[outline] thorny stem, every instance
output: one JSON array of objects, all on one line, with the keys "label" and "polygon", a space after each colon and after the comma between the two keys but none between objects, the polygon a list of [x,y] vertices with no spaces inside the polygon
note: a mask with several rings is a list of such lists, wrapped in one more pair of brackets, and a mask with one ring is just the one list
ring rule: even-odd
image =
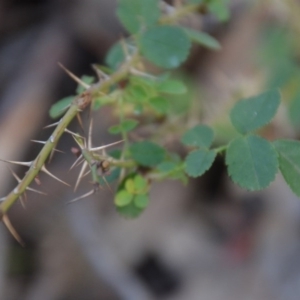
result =
[{"label": "thorny stem", "polygon": [[79,108],[77,102],[78,97],[68,110],[57,126],[56,128],[44,146],[36,158],[32,163],[28,171],[20,183],[7,195],[5,200],[1,203],[0,210],[0,219],[2,220],[3,215],[7,213],[10,208],[23,193],[30,184],[38,174],[40,171],[49,155],[54,148],[64,131],[64,130],[75,116],[78,112]]},{"label": "thorny stem", "polygon": [[95,154],[94,152],[92,155],[97,161],[106,160],[108,159],[112,167],[129,168],[133,168],[137,166],[137,164],[134,160],[126,159],[128,160],[122,159],[116,159],[110,156]]},{"label": "thorny stem", "polygon": [[91,170],[93,182],[97,182],[97,166],[96,162],[97,162],[94,158],[92,154],[89,150],[84,148],[83,150],[82,148],[82,154],[84,158],[88,163]]},{"label": "thorny stem", "polygon": [[126,78],[130,70],[135,64],[137,60],[137,56],[135,54],[133,57],[108,79],[102,82],[99,82],[92,86],[74,100],[70,107],[62,118],[54,131],[36,158],[33,160],[29,169],[22,180],[18,184],[5,198],[0,207],[0,221],[3,217],[31,183],[41,170],[51,152],[55,147],[67,127],[77,114],[91,103],[94,95],[107,90],[113,85],[125,78]]},{"label": "thorny stem", "polygon": [[[41,170],[45,163],[45,162],[67,127],[77,114],[92,102],[93,98],[108,91],[110,87],[122,80],[125,79],[130,72],[136,65],[139,61],[139,55],[135,54],[117,71],[104,81],[100,81],[92,86],[74,100],[70,107],[62,118],[54,131],[36,158],[33,160],[29,169],[22,180],[18,184],[4,199],[0,206],[0,222],[3,218],[3,217],[31,183]],[[174,11],[174,13],[162,17],[160,21],[161,24],[165,24],[174,23],[186,15],[196,11],[199,7],[199,5],[189,5]]]},{"label": "thorny stem", "polygon": [[[97,167],[97,162],[99,162],[103,160],[108,158],[106,156],[102,157],[103,156],[93,153],[84,147],[81,151],[81,152],[84,158],[88,163],[91,170],[93,182],[98,182]],[[115,167],[126,168],[131,168],[136,167],[136,162],[132,160],[119,160],[110,158],[109,162],[111,166]]]}]

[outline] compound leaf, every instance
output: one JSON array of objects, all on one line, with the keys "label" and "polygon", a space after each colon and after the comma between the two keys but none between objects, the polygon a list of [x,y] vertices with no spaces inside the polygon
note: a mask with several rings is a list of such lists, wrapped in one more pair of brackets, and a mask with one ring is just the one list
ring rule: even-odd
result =
[{"label": "compound leaf", "polygon": [[150,61],[160,67],[165,68],[174,68],[178,67],[181,63],[185,61],[189,53],[191,45],[190,41],[183,29],[173,26],[166,25],[164,26],[157,26],[146,31],[142,35],[140,39],[140,46],[142,54]]},{"label": "compound leaf", "polygon": [[279,167],[282,174],[285,180],[295,194],[300,197],[300,183],[299,185],[300,179],[300,142],[292,140],[277,140],[272,144],[274,145],[279,157]]},{"label": "compound leaf", "polygon": [[251,190],[260,190],[267,187],[275,178],[277,172],[278,166],[277,154],[274,148],[270,142],[256,135],[251,135],[243,137],[239,137],[235,139],[230,143],[226,152],[226,163],[228,167],[228,171],[233,181],[242,187]]},{"label": "compound leaf", "polygon": [[243,134],[248,133],[261,127],[269,123],[276,113],[280,103],[280,93],[276,90],[272,90],[250,98],[244,99],[236,103],[236,104],[231,111],[230,114],[231,121],[234,126],[236,130]]}]

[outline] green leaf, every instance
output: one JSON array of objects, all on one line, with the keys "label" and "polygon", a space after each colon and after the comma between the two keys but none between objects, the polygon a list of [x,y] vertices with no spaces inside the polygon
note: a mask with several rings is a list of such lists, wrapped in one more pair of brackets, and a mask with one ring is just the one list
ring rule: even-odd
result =
[{"label": "green leaf", "polygon": [[211,0],[207,3],[209,11],[215,15],[221,22],[227,21],[228,20],[230,16],[229,5],[229,0]]},{"label": "green leaf", "polygon": [[[82,81],[89,85],[90,85],[95,82],[95,77],[86,75],[83,75],[81,78]],[[82,86],[80,84],[77,86],[76,93],[79,94],[83,93],[86,89]]]},{"label": "green leaf", "polygon": [[194,146],[208,148],[210,147],[212,143],[214,138],[214,134],[213,130],[209,127],[205,125],[197,125],[191,129],[186,132],[185,133],[181,139],[182,143],[188,146]]},{"label": "green leaf", "polygon": [[121,207],[128,205],[133,199],[133,195],[126,190],[120,190],[116,195],[114,201],[116,206]]},{"label": "green leaf", "polygon": [[280,103],[280,93],[276,90],[271,90],[256,96],[242,100],[236,103],[230,113],[231,121],[234,126],[236,130],[243,134],[253,131],[269,123],[276,113]]},{"label": "green leaf", "polygon": [[140,194],[145,194],[148,190],[148,184],[147,180],[140,175],[136,175],[133,180],[134,180],[135,193]]},{"label": "green leaf", "polygon": [[152,97],[149,99],[149,103],[151,107],[157,111],[158,113],[165,114],[167,113],[169,108],[169,104],[168,100],[160,96],[155,96],[157,97]]},{"label": "green leaf", "polygon": [[126,29],[131,33],[135,33],[139,32],[141,28],[146,28],[152,25],[156,24],[160,16],[160,11],[158,3],[158,0],[119,0],[119,5],[117,10],[117,14],[120,20]]},{"label": "green leaf", "polygon": [[163,81],[157,85],[157,90],[162,93],[171,94],[183,94],[187,92],[187,89],[183,82],[176,80],[169,79]]},{"label": "green leaf", "polygon": [[111,156],[112,158],[119,159],[120,159],[122,155],[122,150],[118,149],[114,149],[110,151],[109,150],[109,154],[108,152],[109,156]]},{"label": "green leaf", "polygon": [[282,174],[285,180],[295,194],[300,197],[300,183],[299,185],[300,177],[300,142],[292,140],[278,140],[273,143],[277,152],[279,156],[279,167]]},{"label": "green leaf", "polygon": [[131,174],[125,178],[120,187],[122,189],[124,189],[125,188],[127,192],[133,195],[136,194],[146,194],[148,191],[149,185],[148,187],[148,182],[145,178],[138,174],[137,175]]},{"label": "green leaf", "polygon": [[118,125],[114,125],[110,127],[109,127],[108,131],[109,133],[114,135],[122,133],[121,132],[121,128],[119,124]]},{"label": "green leaf", "polygon": [[228,167],[228,171],[233,181],[242,187],[251,190],[260,190],[267,187],[275,178],[276,172],[277,174],[278,164],[277,155],[275,150],[270,142],[256,135],[250,135],[243,137],[239,137],[235,139],[230,143],[226,152],[226,163]]},{"label": "green leaf", "polygon": [[128,132],[134,129],[135,129],[139,122],[137,120],[131,119],[127,119],[123,121],[122,121],[120,125],[123,131]]},{"label": "green leaf", "polygon": [[103,176],[99,176],[98,181],[101,186],[105,186],[108,184],[106,183],[111,183],[119,179],[120,178],[120,174],[121,170],[120,168],[114,168],[113,170],[109,172],[109,174],[104,176],[105,178],[105,180],[102,178]]},{"label": "green leaf", "polygon": [[186,166],[185,170],[188,175],[192,177],[196,177],[200,176],[206,172],[211,166],[216,156],[215,152],[211,150],[198,150],[192,152],[187,156],[185,161],[186,165]]},{"label": "green leaf", "polygon": [[108,75],[112,75],[113,73],[113,71],[108,67],[107,66],[95,63],[93,64],[93,68],[96,72],[97,73],[104,73]]},{"label": "green leaf", "polygon": [[208,34],[204,32],[200,32],[192,29],[186,28],[185,27],[185,31],[188,36],[191,40],[191,41],[199,44],[209,49],[214,50],[219,50],[221,49],[221,45],[220,44],[215,38]]},{"label": "green leaf", "polygon": [[75,96],[69,96],[64,98],[52,105],[49,111],[49,114],[51,118],[55,119],[59,117],[64,114],[68,107],[72,102],[74,100]]},{"label": "green leaf", "polygon": [[145,141],[141,142],[137,142],[131,145],[130,149],[132,157],[138,164],[143,165],[141,166],[151,167],[155,166],[163,161],[165,157],[165,150],[161,147],[156,144],[149,141]]},{"label": "green leaf", "polygon": [[188,0],[188,3],[193,4],[200,4],[204,2],[204,0]]},{"label": "green leaf", "polygon": [[[136,205],[134,201],[133,201],[128,204],[129,205],[123,206],[117,206],[116,208],[118,212],[119,213],[123,216],[127,218],[135,218],[139,216],[144,210],[144,208],[141,208]],[[135,198],[134,195],[133,197]]]},{"label": "green leaf", "polygon": [[145,194],[140,194],[142,195],[136,195],[133,200],[136,207],[144,209],[148,206],[149,202],[149,196]]},{"label": "green leaf", "polygon": [[128,102],[136,101],[139,102],[144,102],[145,100],[148,96],[147,90],[145,89],[143,85],[139,84],[134,84],[134,83],[128,85],[125,90],[125,97]]},{"label": "green leaf", "polygon": [[[290,82],[296,80],[298,83],[300,78],[296,79],[299,75],[299,69],[295,60],[295,40],[290,33],[288,28],[281,26],[267,26],[261,33],[261,42],[257,49],[258,57],[258,64],[266,66],[267,76],[266,78],[267,82],[265,83],[267,87],[274,88],[290,86]],[[287,89],[290,90],[290,87]]]},{"label": "green leaf", "polygon": [[98,110],[99,109],[103,106],[109,104],[114,103],[115,100],[116,102],[116,96],[113,94],[109,94],[107,95],[106,95],[93,99],[92,105],[92,109],[94,110]]},{"label": "green leaf", "polygon": [[150,61],[160,67],[165,68],[174,68],[178,67],[181,63],[185,61],[189,53],[191,45],[190,41],[183,29],[173,26],[166,25],[164,26],[158,26],[150,29],[142,34],[140,41],[140,46],[142,54]]},{"label": "green leaf", "polygon": [[167,178],[175,180],[181,180],[185,185],[188,181],[185,171],[184,173],[185,166],[184,163],[180,160],[178,161],[165,161],[161,163],[157,166],[157,170],[161,173],[161,179],[165,179]]},{"label": "green leaf", "polygon": [[132,55],[135,51],[135,47],[129,42],[127,41],[119,42],[113,45],[108,52],[105,59],[105,62],[111,69],[116,70],[125,60],[125,48],[128,53],[128,55]]},{"label": "green leaf", "polygon": [[133,111],[134,115],[138,116],[142,114],[144,109],[143,105],[140,103],[136,103],[134,107],[134,110]]},{"label": "green leaf", "polygon": [[300,90],[299,90],[290,104],[288,108],[288,110],[289,118],[292,124],[295,128],[300,129]]},{"label": "green leaf", "polygon": [[127,193],[134,194],[135,192],[135,184],[133,179],[132,178],[128,178],[125,182],[125,189],[129,192]]},{"label": "green leaf", "polygon": [[114,70],[116,70],[119,66],[125,59],[125,54],[120,42],[118,42],[111,47],[106,56],[105,60],[106,64]]},{"label": "green leaf", "polygon": [[122,131],[127,132],[131,131],[132,130],[137,126],[138,123],[139,122],[133,119],[127,119],[122,122],[120,123],[122,124],[112,126],[108,129],[109,133],[114,134],[118,134],[122,132]]},{"label": "green leaf", "polygon": [[178,163],[173,162],[169,161],[165,161],[161,163],[157,166],[157,169],[162,173],[169,173],[171,172],[178,167]]},{"label": "green leaf", "polygon": [[102,98],[96,98],[98,99],[94,99],[92,102],[92,110],[93,110],[95,111],[100,109],[103,105]]},{"label": "green leaf", "polygon": [[142,88],[144,96],[144,97],[148,98],[157,94],[156,82],[157,84],[158,79],[154,78],[155,79],[150,78],[146,78],[139,76],[131,76],[130,79],[130,85],[135,86],[140,86],[140,88]]}]

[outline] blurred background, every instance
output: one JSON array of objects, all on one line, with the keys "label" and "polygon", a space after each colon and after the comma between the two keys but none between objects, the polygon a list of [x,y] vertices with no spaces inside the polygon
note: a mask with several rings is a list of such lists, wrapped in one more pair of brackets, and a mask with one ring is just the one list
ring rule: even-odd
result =
[{"label": "blurred background", "polygon": [[[0,230],[0,299],[9,300],[127,299],[132,300],[157,299],[180,300],[229,300],[242,299],[265,300],[276,299],[295,300],[300,298],[300,203],[279,175],[269,188],[262,192],[251,193],[241,190],[230,182],[223,161],[221,156],[206,175],[184,186],[175,180],[155,183],[151,190],[151,204],[137,220],[127,220],[118,215],[114,208],[112,194],[105,189],[95,196],[66,206],[66,202],[74,197],[72,190],[48,177],[40,175],[42,188],[48,195],[27,194],[26,209],[18,202],[10,211],[9,218],[25,243],[25,247],[20,246],[1,223]],[[64,97],[74,94],[77,85],[58,67],[57,62],[61,62],[76,75],[93,75],[91,64],[104,62],[105,54],[114,42],[126,34],[115,16],[116,0],[0,0],[0,158],[20,161],[31,161],[42,147],[29,140],[47,140],[52,130],[41,130],[51,122],[47,112],[52,104]],[[229,108],[234,100],[254,95],[268,88],[279,87],[283,97],[283,103],[273,123],[261,133],[268,138],[300,138],[300,77],[299,66],[300,2],[296,0],[278,1],[232,0],[230,4],[230,19],[223,24],[210,15],[194,19],[192,26],[210,33],[222,44],[222,50],[214,52],[196,46],[181,71],[195,83],[199,100],[206,108],[204,122],[214,124],[217,132],[223,129],[218,127],[217,116]],[[75,160],[69,152],[74,143],[66,134],[57,147],[68,154],[56,154],[48,168],[56,175],[74,185],[77,172],[66,172]],[[93,139],[97,145],[113,142],[114,138],[108,135],[106,130],[114,121],[105,109],[95,113]],[[14,187],[15,181],[5,163],[0,163],[0,192],[1,198]],[[90,190],[87,182],[80,185],[77,196]],[[27,169],[13,168],[21,177]],[[75,121],[70,128],[79,129]],[[89,116],[83,114],[83,118],[86,124]]]}]

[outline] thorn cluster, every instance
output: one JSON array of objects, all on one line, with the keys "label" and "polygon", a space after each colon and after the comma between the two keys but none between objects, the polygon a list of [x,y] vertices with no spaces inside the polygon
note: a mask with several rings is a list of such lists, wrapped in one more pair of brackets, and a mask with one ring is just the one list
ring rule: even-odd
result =
[{"label": "thorn cluster", "polygon": [[[105,149],[123,142],[123,140],[108,144],[103,146],[95,147],[92,146],[92,138],[93,124],[93,120],[91,119],[89,127],[88,135],[88,139],[81,137],[78,138],[78,135],[72,135],[75,141],[79,147],[80,151],[80,154],[72,165],[70,170],[79,165],[82,164],[77,180],[74,187],[74,191],[76,191],[81,181],[84,177],[92,172],[93,174],[93,183],[97,183],[96,177],[99,173],[97,171],[103,164],[103,160],[100,162],[94,154],[98,151],[103,151],[104,153]],[[81,196],[70,201],[70,202],[74,202],[87,197],[94,193],[98,189],[98,185],[96,184],[94,188],[89,192]],[[110,189],[110,187],[104,177],[105,173],[100,174],[105,182]],[[93,170],[96,168],[96,172],[94,174]],[[87,167],[91,168],[86,172]],[[102,154],[105,156],[105,153]]]},{"label": "thorn cluster", "polygon": [[[37,177],[40,172],[43,172],[60,182],[69,186],[69,184],[63,181],[48,171],[44,165],[49,156],[52,157],[55,152],[61,152],[55,148],[57,143],[64,132],[71,134],[80,147],[79,157],[72,166],[71,169],[80,164],[83,163],[80,173],[75,186],[75,190],[83,177],[91,172],[94,181],[97,171],[97,155],[95,152],[120,143],[120,141],[107,145],[99,147],[92,147],[91,139],[92,121],[90,126],[89,137],[87,143],[83,137],[78,134],[70,131],[67,127],[76,116],[79,122],[82,127],[82,122],[79,113],[87,107],[92,101],[94,95],[104,94],[105,91],[128,76],[130,69],[137,61],[137,56],[132,56],[130,61],[127,61],[120,69],[110,76],[106,75],[99,69],[95,67],[99,81],[91,86],[85,83],[61,64],[58,65],[73,79],[86,89],[85,91],[76,97],[71,104],[64,109],[64,114],[60,121],[47,126],[44,128],[55,128],[49,139],[45,141],[32,140],[37,143],[43,144],[43,148],[34,160],[29,162],[25,162],[6,160],[0,160],[8,163],[26,166],[29,168],[22,180],[16,174],[12,172],[18,184],[6,197],[0,198],[0,220],[3,220],[7,227],[17,240],[21,243],[20,239],[11,225],[7,216],[7,213],[13,204],[19,199],[24,207],[25,205],[23,197],[26,198],[25,192],[28,190],[42,194],[44,193],[29,187],[30,183],[35,180],[40,183]],[[95,192],[95,187],[93,190],[82,196],[72,200],[73,202],[88,196]],[[90,170],[86,172],[88,165]]]}]

